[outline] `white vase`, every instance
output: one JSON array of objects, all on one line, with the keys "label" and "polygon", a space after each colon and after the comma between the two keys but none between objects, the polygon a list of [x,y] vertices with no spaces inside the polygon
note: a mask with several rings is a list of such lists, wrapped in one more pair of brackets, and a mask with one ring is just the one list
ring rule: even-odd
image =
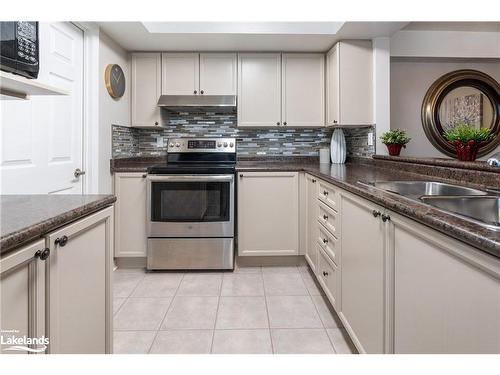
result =
[{"label": "white vase", "polygon": [[344,134],[341,128],[336,128],[332,134],[330,148],[331,162],[337,164],[341,164],[345,163],[346,157],[346,143]]}]

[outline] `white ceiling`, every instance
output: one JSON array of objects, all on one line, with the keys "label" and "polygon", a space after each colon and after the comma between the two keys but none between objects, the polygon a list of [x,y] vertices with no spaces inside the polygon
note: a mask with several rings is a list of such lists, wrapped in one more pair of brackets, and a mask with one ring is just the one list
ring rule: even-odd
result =
[{"label": "white ceiling", "polygon": [[102,31],[107,34],[124,48],[129,51],[285,51],[308,52],[322,52],[327,50],[336,42],[341,39],[370,39],[376,37],[391,36],[409,23],[405,22],[240,22],[107,22],[99,22]]}]

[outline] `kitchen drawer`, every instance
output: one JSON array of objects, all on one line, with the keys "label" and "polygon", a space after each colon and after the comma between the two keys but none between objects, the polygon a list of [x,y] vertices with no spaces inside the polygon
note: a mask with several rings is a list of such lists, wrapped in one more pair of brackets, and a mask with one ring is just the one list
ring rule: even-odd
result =
[{"label": "kitchen drawer", "polygon": [[338,212],[339,208],[340,196],[337,190],[331,185],[321,180],[318,180],[318,199],[324,203]]},{"label": "kitchen drawer", "polygon": [[322,248],[318,244],[318,261],[317,276],[318,280],[324,291],[329,300],[334,307],[338,308],[341,307],[337,305],[339,301],[338,294],[340,290],[340,274],[339,269],[335,263],[331,261],[328,255],[324,252]]},{"label": "kitchen drawer", "polygon": [[319,200],[317,210],[318,214],[317,219],[326,229],[338,239],[340,239],[340,227],[339,229],[340,222],[340,218],[337,212]]},{"label": "kitchen drawer", "polygon": [[336,264],[340,264],[340,241],[325,228],[322,224],[318,224],[317,234],[318,242],[320,246],[325,252]]}]

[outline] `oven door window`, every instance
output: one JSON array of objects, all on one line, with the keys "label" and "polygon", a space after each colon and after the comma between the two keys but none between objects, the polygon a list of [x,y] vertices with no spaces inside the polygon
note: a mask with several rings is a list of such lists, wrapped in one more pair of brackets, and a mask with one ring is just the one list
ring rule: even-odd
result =
[{"label": "oven door window", "polygon": [[218,222],[229,221],[230,197],[230,182],[172,182],[152,182],[151,190],[151,221],[156,222]]}]

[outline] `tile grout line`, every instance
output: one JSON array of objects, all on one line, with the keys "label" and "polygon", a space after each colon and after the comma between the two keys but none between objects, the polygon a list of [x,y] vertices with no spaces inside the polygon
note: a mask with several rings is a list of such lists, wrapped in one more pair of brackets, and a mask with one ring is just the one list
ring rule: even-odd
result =
[{"label": "tile grout line", "polygon": [[219,290],[218,300],[216,312],[214,322],[212,333],[212,337],[210,347],[209,354],[213,354],[213,346],[215,334],[216,325],[218,316],[220,303],[221,299],[222,290],[224,279],[224,274],[225,276],[224,272],[222,275],[221,282]]},{"label": "tile grout line", "polygon": [[261,276],[263,285],[264,299],[266,309],[266,313],[268,321],[268,329],[271,346],[272,354],[277,354],[275,351],[275,347],[272,336],[270,319],[267,298],[265,283],[264,277],[264,273],[261,266]]},{"label": "tile grout line", "polygon": [[172,306],[177,293],[184,278],[185,274],[184,272],[175,291],[173,296],[171,297],[171,301],[168,307],[162,320],[161,321],[153,339],[148,349],[147,354],[151,354],[151,350],[157,338],[157,337],[161,330],[162,325],[171,307]]}]

